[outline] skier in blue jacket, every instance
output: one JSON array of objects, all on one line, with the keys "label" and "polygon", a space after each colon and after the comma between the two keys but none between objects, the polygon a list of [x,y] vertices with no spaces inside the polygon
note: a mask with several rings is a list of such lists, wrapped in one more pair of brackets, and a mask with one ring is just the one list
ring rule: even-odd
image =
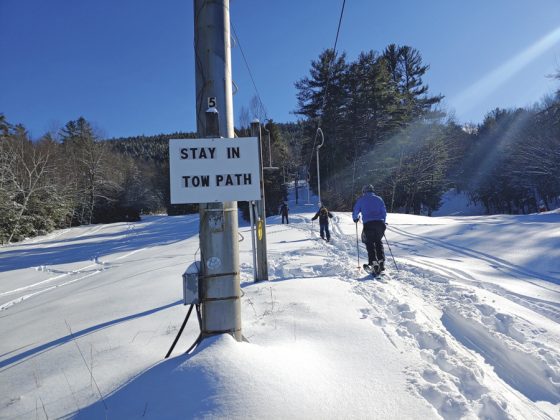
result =
[{"label": "skier in blue jacket", "polygon": [[366,247],[368,254],[368,264],[364,264],[364,269],[378,273],[385,270],[385,258],[382,240],[386,227],[386,208],[382,198],[374,194],[374,187],[370,184],[362,187],[362,195],[357,201],[353,210],[353,221],[357,224],[361,213],[363,226],[362,235],[362,242],[366,243]]}]

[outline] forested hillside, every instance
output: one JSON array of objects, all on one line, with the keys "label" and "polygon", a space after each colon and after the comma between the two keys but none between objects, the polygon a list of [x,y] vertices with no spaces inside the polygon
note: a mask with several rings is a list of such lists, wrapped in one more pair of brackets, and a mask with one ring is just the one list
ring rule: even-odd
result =
[{"label": "forested hillside", "polygon": [[[69,122],[57,133],[49,133],[34,141],[22,125],[12,125],[0,113],[0,243],[8,243],[49,232],[54,229],[87,224],[139,220],[141,214],[166,213],[171,215],[198,212],[197,204],[171,205],[169,194],[169,178],[168,139],[197,138],[195,133],[178,133],[122,138],[102,139],[84,117]],[[286,193],[284,179],[288,176],[290,155],[279,128],[270,121],[266,126],[270,133],[274,162],[279,165],[279,169],[265,171],[265,189],[268,215],[275,214]],[[246,211],[247,205],[240,202],[240,207]]]},{"label": "forested hillside", "polygon": [[362,53],[355,61],[348,61],[345,54],[334,54],[332,50],[326,50],[312,63],[309,75],[296,82],[298,105],[296,113],[302,116],[301,161],[311,169],[312,185],[316,185],[315,153],[321,140],[318,127],[324,135],[324,145],[319,149],[322,198],[330,207],[342,210],[350,209],[362,185],[372,183],[385,200],[389,211],[430,214],[439,207],[442,194],[453,186],[467,192],[472,200],[484,204],[488,213],[519,213],[536,211],[539,202],[544,209],[557,204],[560,191],[560,97],[547,98],[530,109],[496,109],[489,112],[479,126],[460,124],[439,106],[443,95],[431,94],[423,79],[429,68],[423,61],[419,51],[411,47],[391,44],[382,53],[371,51]]},{"label": "forested hillside", "polygon": [[130,220],[138,220],[142,212],[148,213],[162,211],[168,203],[168,187],[165,178],[167,162],[162,140],[150,139],[135,142],[129,149],[126,141],[103,141],[84,117],[69,122],[56,133],[50,133],[33,142],[22,125],[11,125],[2,114],[0,150],[0,242],[5,243],[48,232],[54,229],[85,224]]},{"label": "forested hillside", "polygon": [[[371,183],[384,199],[389,211],[430,215],[439,207],[443,193],[453,187],[468,194],[473,202],[483,204],[488,213],[527,213],[558,206],[560,193],[560,95],[555,95],[528,109],[497,109],[490,111],[480,125],[460,124],[440,106],[444,95],[431,93],[423,78],[429,70],[419,51],[411,47],[391,44],[381,52],[363,52],[353,61],[328,49],[313,61],[308,75],[296,81],[298,122],[278,123],[268,120],[261,127],[267,215],[275,214],[286,195],[286,183],[309,178],[313,190],[317,190],[316,152],[321,140],[319,127],[324,136],[324,144],[320,149],[321,198],[332,210],[349,211],[362,185]],[[181,132],[151,136],[103,139],[83,116],[38,139],[31,139],[24,126],[11,123],[0,113],[0,243],[8,243],[68,226],[138,219],[143,214],[166,212],[172,214],[197,212],[197,205],[170,205],[169,184],[168,141],[173,138],[196,138],[197,134]],[[254,103],[251,112],[242,106],[236,137],[250,136],[249,119],[262,116]],[[239,205],[248,219],[246,202]]]}]

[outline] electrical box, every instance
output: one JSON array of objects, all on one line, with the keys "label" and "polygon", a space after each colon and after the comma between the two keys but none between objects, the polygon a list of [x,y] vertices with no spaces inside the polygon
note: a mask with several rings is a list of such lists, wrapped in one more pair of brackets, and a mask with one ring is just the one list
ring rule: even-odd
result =
[{"label": "electrical box", "polygon": [[199,272],[200,262],[196,261],[191,264],[182,275],[183,281],[183,300],[184,305],[195,304],[199,304]]}]

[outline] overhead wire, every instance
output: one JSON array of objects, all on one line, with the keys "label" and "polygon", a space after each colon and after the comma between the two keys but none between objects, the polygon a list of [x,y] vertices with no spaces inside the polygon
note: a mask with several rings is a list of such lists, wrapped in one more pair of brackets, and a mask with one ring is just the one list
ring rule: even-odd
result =
[{"label": "overhead wire", "polygon": [[231,21],[230,25],[233,31],[236,41],[239,46],[240,51],[244,62],[251,80],[254,89],[261,108],[262,113],[267,121],[269,119],[258,89],[255,81],[249,64],[244,52],[238,35],[234,25]]},{"label": "overhead wire", "polygon": [[[319,116],[319,122],[318,127],[320,127],[323,113],[326,105],[326,101],[328,89],[330,81],[331,72],[330,68],[331,68],[332,61],[336,56],[336,49],[340,32],[341,25],[343,17],[345,5],[346,0],[343,0],[343,2],[339,18],[333,50],[332,56],[327,66],[327,78],[324,91],[321,112]],[[307,166],[308,172],[313,158],[313,151],[314,151],[317,139],[317,134],[315,136],[314,142],[310,153],[310,157],[309,162]]]}]

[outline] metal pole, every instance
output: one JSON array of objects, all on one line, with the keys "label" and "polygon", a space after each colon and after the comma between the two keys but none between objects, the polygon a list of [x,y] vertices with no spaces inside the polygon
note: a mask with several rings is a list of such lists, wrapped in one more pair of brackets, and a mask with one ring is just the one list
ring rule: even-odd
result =
[{"label": "metal pole", "polygon": [[396,261],[394,257],[388,241],[386,237],[385,232],[383,235],[384,237],[390,252],[394,262],[397,272],[399,272],[398,265],[397,267]]},{"label": "metal pole", "polygon": [[298,204],[298,199],[299,197],[298,190],[299,184],[298,186],[299,178],[299,171],[296,171],[295,182],[295,203]]},{"label": "metal pole", "polygon": [[320,132],[322,140],[321,144],[317,146],[317,172],[318,192],[319,205],[320,207],[322,203],[321,200],[320,179],[319,157],[319,149],[323,146],[324,142],[324,137],[321,128],[318,128],[317,130],[316,137]]},{"label": "metal pole", "polygon": [[[271,141],[270,132],[263,124],[263,129],[267,132],[268,142],[269,163],[269,167],[272,167],[271,152]],[[269,122],[270,124],[270,119]]]},{"label": "metal pole", "polygon": [[266,233],[266,213],[265,204],[264,181],[262,150],[262,139],[259,120],[255,119],[251,124],[251,135],[256,138],[257,136],[259,148],[259,165],[261,173],[260,200],[256,202],[257,212],[257,270],[257,281],[268,280],[267,244]]},{"label": "metal pole", "polygon": [[[238,233],[238,224],[237,201],[220,203],[199,203],[200,220],[201,280],[200,294],[201,308],[201,337],[223,333],[231,333],[238,342],[242,340],[241,322]],[[221,135],[230,138],[234,138],[231,69],[229,0],[194,0],[194,36],[195,50],[197,129],[200,136],[217,138]],[[208,107],[210,112],[204,112]]]},{"label": "metal pole", "polygon": [[249,201],[249,211],[250,215],[251,233],[252,244],[253,262],[253,267],[254,281],[257,281],[257,261],[256,252],[255,237],[255,233],[254,214],[253,216],[254,208],[254,203],[253,201]]},{"label": "metal pole", "polygon": [[310,202],[310,177],[309,168],[308,166],[307,173],[307,178],[306,182],[307,186],[307,203],[309,206]]},{"label": "metal pole", "polygon": [[360,255],[359,248],[358,231],[358,224],[357,222],[355,223],[356,227],[356,241],[357,247],[358,265],[357,267],[359,270],[360,266]]}]

